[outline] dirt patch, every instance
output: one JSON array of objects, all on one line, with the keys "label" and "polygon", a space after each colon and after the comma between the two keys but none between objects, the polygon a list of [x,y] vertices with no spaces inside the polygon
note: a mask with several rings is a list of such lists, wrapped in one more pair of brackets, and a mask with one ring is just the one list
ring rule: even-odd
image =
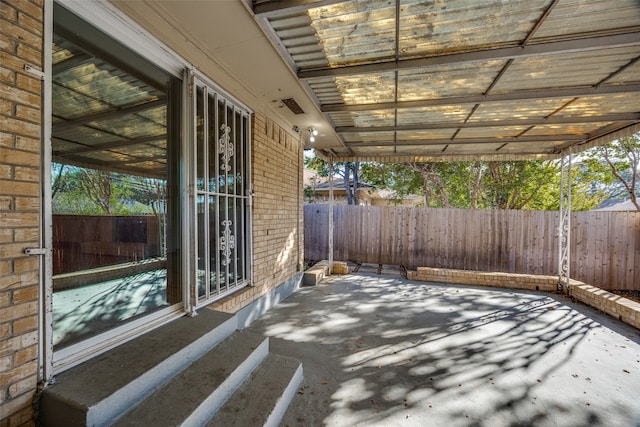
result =
[{"label": "dirt patch", "polygon": [[636,302],[640,303],[640,290],[610,290],[609,292],[626,298]]}]

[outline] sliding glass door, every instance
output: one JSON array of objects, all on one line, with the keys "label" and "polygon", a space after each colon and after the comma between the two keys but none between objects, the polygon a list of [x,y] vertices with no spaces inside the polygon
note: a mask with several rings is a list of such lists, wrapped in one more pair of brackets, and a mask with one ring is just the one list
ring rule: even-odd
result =
[{"label": "sliding glass door", "polygon": [[[51,209],[44,217],[52,236],[43,238],[51,244],[51,265],[43,285],[52,309],[52,327],[46,331],[46,352],[52,347],[52,369],[63,369],[169,320],[219,299],[251,284],[251,191],[250,182],[251,112],[185,64],[168,71],[142,56],[140,46],[133,48],[114,32],[109,35],[59,3],[53,3],[53,30],[51,48],[51,161],[44,166],[45,193]],[[76,6],[92,15],[91,9],[79,2]]]},{"label": "sliding glass door", "polygon": [[53,290],[53,350],[61,349],[182,301],[182,294],[178,272],[178,244],[180,233],[179,179],[180,143],[180,122],[182,82],[82,20],[57,3],[54,9],[54,28],[52,53],[52,152],[51,175]]}]

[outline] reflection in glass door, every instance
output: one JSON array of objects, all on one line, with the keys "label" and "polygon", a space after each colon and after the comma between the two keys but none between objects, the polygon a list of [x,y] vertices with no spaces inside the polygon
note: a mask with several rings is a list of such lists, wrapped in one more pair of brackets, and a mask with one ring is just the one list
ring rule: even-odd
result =
[{"label": "reflection in glass door", "polygon": [[250,283],[250,256],[248,248],[250,218],[249,209],[250,194],[249,181],[249,139],[249,113],[201,82],[196,82],[196,178],[197,244],[197,294],[200,301],[207,301],[227,294]]},{"label": "reflection in glass door", "polygon": [[56,351],[182,300],[177,273],[177,243],[179,235],[178,170],[179,121],[181,82],[82,21],[57,3],[54,12],[52,99],[52,148],[51,185],[53,244],[53,344]]}]

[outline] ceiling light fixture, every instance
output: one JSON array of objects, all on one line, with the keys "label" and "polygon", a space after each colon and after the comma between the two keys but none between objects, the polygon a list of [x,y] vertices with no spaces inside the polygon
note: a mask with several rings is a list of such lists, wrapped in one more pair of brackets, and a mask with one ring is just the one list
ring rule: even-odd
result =
[{"label": "ceiling light fixture", "polygon": [[309,130],[310,135],[309,140],[310,142],[314,142],[315,140],[315,136],[319,135],[318,134],[318,132],[315,128],[311,127],[307,129]]}]

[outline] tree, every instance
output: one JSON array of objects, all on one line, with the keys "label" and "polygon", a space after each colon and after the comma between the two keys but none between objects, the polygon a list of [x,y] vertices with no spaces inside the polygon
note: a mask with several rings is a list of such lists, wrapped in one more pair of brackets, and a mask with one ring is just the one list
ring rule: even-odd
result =
[{"label": "tree", "polygon": [[509,161],[505,162],[486,162],[486,172],[483,177],[482,192],[485,207],[501,209],[525,209],[530,208],[532,203],[549,193],[550,185],[558,175],[559,171],[557,163],[548,161]]},{"label": "tree", "polygon": [[[423,195],[425,199],[424,205],[428,207],[447,207],[481,209],[559,209],[559,167],[556,161],[525,161],[491,162],[475,161],[473,162],[444,162],[385,164],[367,163],[362,169],[363,176],[375,186],[393,190],[400,199],[409,193]],[[575,181],[580,185],[574,186],[574,209],[579,210],[589,209],[597,206],[603,197],[601,193],[589,191],[587,180],[582,176]]]},{"label": "tree", "polygon": [[[423,195],[425,206],[482,209],[513,209],[558,210],[560,201],[560,166],[558,161],[514,161],[496,162],[474,161],[470,162],[437,162],[415,163],[365,163],[360,165],[358,175],[378,189],[388,189],[394,192],[398,201],[408,195]],[[634,136],[617,143],[595,149],[582,156],[577,157],[572,167],[572,211],[591,210],[608,198],[628,196],[637,207],[640,202],[638,196],[640,189],[639,165],[640,159],[640,137]],[[339,166],[343,176],[347,174],[347,166]],[[324,176],[328,176],[328,164],[322,161],[327,170]]]},{"label": "tree", "polygon": [[[339,176],[344,179],[347,202],[350,205],[359,205],[358,193],[359,181],[360,162],[334,162],[334,174]],[[305,168],[316,172],[323,177],[328,177],[330,172],[329,169],[329,163],[317,156],[313,156],[304,159]],[[305,194],[312,193],[312,189],[305,189]]]},{"label": "tree", "polygon": [[87,169],[80,169],[80,178],[78,182],[79,186],[82,190],[105,214],[112,214],[112,180],[110,171],[103,171]]},{"label": "tree", "polygon": [[610,187],[609,192],[611,198],[628,197],[638,211],[640,211],[640,138],[640,134],[636,134],[629,137],[621,138],[605,145],[599,146],[585,153],[584,161],[595,180],[605,184]]},{"label": "tree", "polygon": [[54,213],[65,214],[104,215],[121,215],[154,214],[158,215],[164,211],[164,201],[166,197],[166,188],[164,180],[134,176],[107,171],[90,169],[67,165],[54,164],[52,168],[52,197]]}]

